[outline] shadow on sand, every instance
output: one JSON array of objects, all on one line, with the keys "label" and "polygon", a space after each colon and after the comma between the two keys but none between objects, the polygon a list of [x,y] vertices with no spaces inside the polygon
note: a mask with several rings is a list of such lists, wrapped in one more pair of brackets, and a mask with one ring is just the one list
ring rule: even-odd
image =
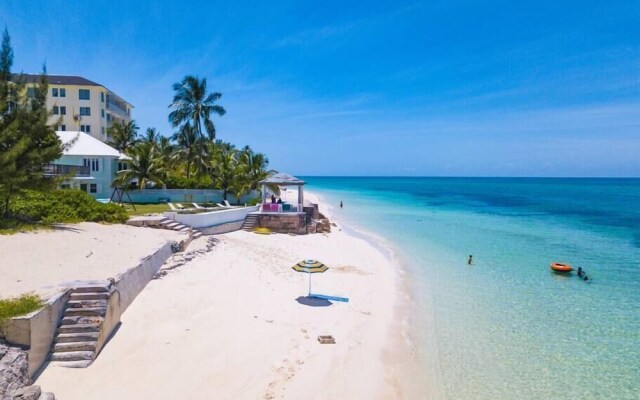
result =
[{"label": "shadow on sand", "polygon": [[74,227],[69,224],[60,224],[54,223],[56,224],[52,224],[49,226],[52,230],[57,231],[68,231],[76,233],[84,232],[84,230],[80,229]]},{"label": "shadow on sand", "polygon": [[297,303],[304,305],[314,307],[327,307],[332,305],[333,303],[328,300],[324,299],[317,298],[305,296],[301,296],[296,299]]}]

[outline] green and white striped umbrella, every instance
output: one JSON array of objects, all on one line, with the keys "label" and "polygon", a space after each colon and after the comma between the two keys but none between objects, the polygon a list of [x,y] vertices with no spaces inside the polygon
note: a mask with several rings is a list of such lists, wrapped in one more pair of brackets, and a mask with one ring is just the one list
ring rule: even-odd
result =
[{"label": "green and white striped umbrella", "polygon": [[[310,274],[317,273],[321,273],[325,272],[328,268],[328,266],[317,260],[313,260],[310,259],[301,261],[293,266],[292,268],[296,271]],[[309,275],[309,296],[311,293],[311,275]]]}]

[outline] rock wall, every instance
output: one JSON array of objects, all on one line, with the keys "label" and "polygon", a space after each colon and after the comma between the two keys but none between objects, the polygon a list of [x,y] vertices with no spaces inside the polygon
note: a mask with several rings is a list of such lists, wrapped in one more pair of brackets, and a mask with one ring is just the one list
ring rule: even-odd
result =
[{"label": "rock wall", "polygon": [[28,353],[20,348],[0,344],[0,400],[56,400],[52,393],[43,393],[38,385],[28,386],[31,382],[29,372]]},{"label": "rock wall", "polygon": [[34,375],[46,360],[49,354],[52,342],[60,320],[64,312],[69,295],[67,290],[48,299],[42,309],[24,316],[14,318],[6,321],[3,327],[2,332],[7,343],[28,347],[28,367],[30,376]]},{"label": "rock wall", "polygon": [[258,226],[271,229],[273,232],[284,233],[305,234],[307,233],[306,214],[302,213],[278,213],[276,214],[260,214],[259,219]]}]

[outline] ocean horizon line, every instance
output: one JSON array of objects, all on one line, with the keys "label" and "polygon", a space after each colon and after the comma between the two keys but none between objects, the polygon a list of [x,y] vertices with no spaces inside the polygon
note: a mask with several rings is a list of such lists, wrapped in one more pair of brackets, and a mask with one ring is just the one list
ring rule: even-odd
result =
[{"label": "ocean horizon line", "polygon": [[316,175],[300,174],[296,176],[303,178],[350,178],[354,179],[361,178],[392,178],[415,179],[490,179],[529,179],[552,180],[556,179],[587,180],[640,180],[640,176],[628,177],[601,177],[595,176],[591,177],[559,176],[476,176],[450,175]]}]

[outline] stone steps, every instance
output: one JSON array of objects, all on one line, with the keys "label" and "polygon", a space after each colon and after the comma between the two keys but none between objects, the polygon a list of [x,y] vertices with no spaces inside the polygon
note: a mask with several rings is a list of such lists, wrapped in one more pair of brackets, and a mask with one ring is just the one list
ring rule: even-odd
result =
[{"label": "stone steps", "polygon": [[90,282],[87,286],[74,288],[69,298],[58,328],[50,354],[50,361],[59,362],[66,367],[81,368],[89,366],[95,358],[97,352],[98,340],[107,311],[111,292],[111,282],[105,281]]},{"label": "stone steps", "polygon": [[93,316],[63,316],[61,321],[61,325],[66,325],[89,324],[96,324],[101,325],[104,319],[103,317]]},{"label": "stone steps", "polygon": [[66,362],[75,361],[92,361],[94,356],[94,351],[70,351],[68,352],[64,352],[52,353],[49,358],[52,361]]},{"label": "stone steps", "polygon": [[247,214],[244,221],[242,226],[241,227],[242,230],[246,231],[250,231],[255,228],[258,222],[259,218],[259,216],[254,214]]},{"label": "stone steps", "polygon": [[109,302],[105,299],[91,300],[81,300],[73,299],[68,302],[68,307],[71,308],[97,307],[107,307]]},{"label": "stone steps", "polygon": [[204,234],[200,231],[198,229],[192,228],[188,226],[170,219],[165,218],[165,219],[159,221],[159,225],[161,228],[175,231],[183,233],[187,233],[191,230],[193,234],[193,239],[201,238]]},{"label": "stone steps", "polygon": [[73,293],[69,296],[71,301],[82,300],[103,300],[101,299],[108,300],[109,298],[109,293],[102,292],[94,293],[89,292],[87,293]]},{"label": "stone steps", "polygon": [[80,323],[78,324],[74,324],[60,325],[58,329],[59,334],[76,333],[95,332],[99,332],[101,325],[98,323],[84,324]]},{"label": "stone steps", "polygon": [[99,332],[82,332],[62,333],[62,332],[57,335],[54,342],[57,343],[62,343],[85,342],[94,342],[98,340],[99,336]]},{"label": "stone steps", "polygon": [[85,351],[95,352],[97,345],[95,342],[62,342],[60,343],[54,343],[53,348],[54,353],[68,352]]},{"label": "stone steps", "polygon": [[104,285],[89,286],[81,287],[77,287],[73,289],[74,293],[104,293],[109,292],[110,288],[110,284],[108,283]]},{"label": "stone steps", "polygon": [[67,308],[64,313],[64,317],[83,316],[99,316],[101,317],[106,315],[107,306],[103,307],[93,307],[71,308]]}]

